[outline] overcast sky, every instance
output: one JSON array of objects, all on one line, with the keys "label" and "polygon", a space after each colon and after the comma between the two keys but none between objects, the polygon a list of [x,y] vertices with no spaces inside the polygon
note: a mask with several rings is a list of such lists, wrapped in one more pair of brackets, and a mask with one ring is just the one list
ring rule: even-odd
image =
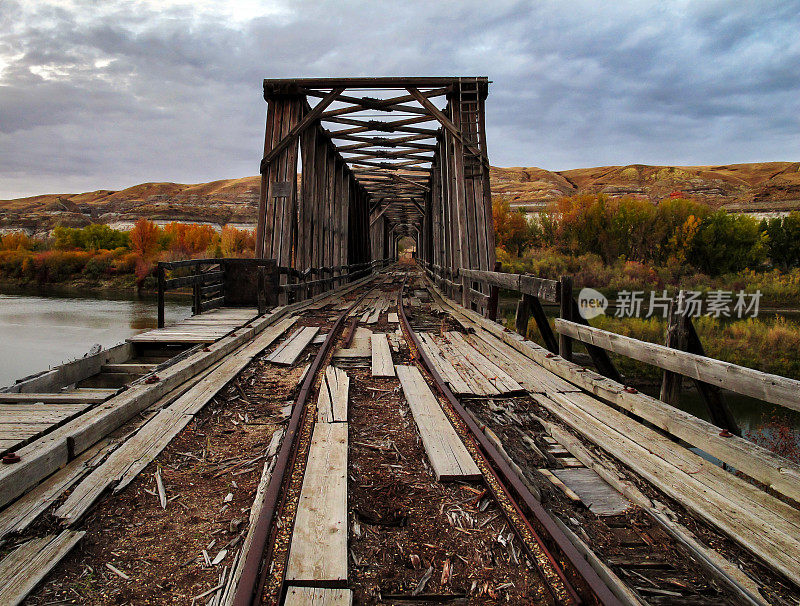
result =
[{"label": "overcast sky", "polygon": [[260,82],[266,77],[298,77],[416,75],[486,75],[493,81],[487,103],[489,158],[497,166],[539,166],[553,170],[628,163],[689,165],[800,159],[800,1],[764,2],[496,2],[375,2],[283,2],[196,0],[190,3],[162,1],[0,0],[0,199],[40,193],[122,188],[144,181],[198,182],[256,174],[262,148],[265,108]]}]

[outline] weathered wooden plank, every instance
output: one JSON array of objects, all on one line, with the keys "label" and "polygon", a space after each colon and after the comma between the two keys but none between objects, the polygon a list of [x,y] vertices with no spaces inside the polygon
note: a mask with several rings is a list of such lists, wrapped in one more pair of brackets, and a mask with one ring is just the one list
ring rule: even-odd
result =
[{"label": "weathered wooden plank", "polygon": [[18,403],[34,403],[55,404],[98,403],[106,400],[119,391],[115,389],[85,391],[80,389],[55,393],[0,393],[0,402],[9,404]]},{"label": "weathered wooden plank", "polygon": [[220,338],[216,336],[186,335],[152,334],[148,335],[144,334],[142,335],[136,335],[127,339],[128,342],[135,343],[166,343],[185,344],[212,343]]},{"label": "weathered wooden plank", "polygon": [[413,366],[397,366],[396,371],[416,424],[431,465],[438,480],[468,480],[482,477],[479,469],[442,410],[439,403],[417,368]]},{"label": "weathered wooden plank", "polygon": [[350,378],[345,371],[332,366],[328,366],[320,386],[317,404],[318,412],[318,421],[326,423],[347,421]]},{"label": "weathered wooden plank", "polygon": [[570,489],[577,494],[593,513],[600,516],[620,515],[630,507],[631,503],[601,478],[594,470],[583,467],[571,469],[552,469],[551,473],[557,477]]},{"label": "weathered wooden plank", "polygon": [[539,393],[581,391],[580,389],[540,366],[535,362],[499,340],[481,333],[477,333],[473,335],[467,335],[467,341],[480,345],[482,352],[497,365],[501,367],[530,393]]},{"label": "weathered wooden plank", "polygon": [[292,366],[294,364],[303,351],[311,342],[319,331],[319,327],[303,327],[298,329],[283,343],[267,357],[267,360],[275,364]]},{"label": "weathered wooden plank", "polygon": [[82,538],[85,532],[79,532],[66,530],[58,535],[48,535],[44,537],[34,539],[20,546],[4,558],[0,564],[0,579],[4,580],[0,586],[0,604],[7,606],[16,606],[24,601],[27,596],[34,588]]},{"label": "weathered wooden plank", "polygon": [[286,570],[287,583],[323,584],[329,587],[346,584],[348,567],[347,544],[347,477],[348,423],[315,423],[298,506]]},{"label": "weathered wooden plank", "polygon": [[757,489],[687,450],[675,447],[674,443],[595,400],[588,406],[590,410],[578,405],[577,394],[556,394],[552,399],[538,395],[534,398],[563,421],[667,494],[721,530],[741,545],[790,578],[797,578],[800,573],[800,556],[799,527],[775,511],[779,508],[786,512],[777,499],[762,494],[775,502],[771,508],[749,499]]},{"label": "weathered wooden plank", "polygon": [[559,302],[558,289],[558,281],[523,275],[461,268],[459,271],[460,275],[472,280],[489,284],[530,295],[551,302]]},{"label": "weathered wooden plank", "polygon": [[390,323],[397,323],[399,322],[398,313],[394,312],[390,312],[387,317],[387,321]]},{"label": "weathered wooden plank", "polygon": [[448,359],[452,365],[469,387],[469,391],[465,393],[480,396],[495,396],[500,395],[501,391],[479,371],[474,366],[470,360],[452,343],[447,339],[442,338],[438,340],[438,344],[443,353]]},{"label": "weathered wooden plank", "polygon": [[462,378],[441,350],[436,342],[429,333],[418,333],[421,346],[439,373],[442,378],[448,385],[453,393],[459,395],[471,393],[472,391],[470,387]]},{"label": "weathered wooden plank", "polygon": [[395,376],[395,371],[392,359],[391,349],[390,349],[386,334],[382,333],[373,333],[371,336],[371,344],[372,362],[371,375],[377,377],[391,377]]},{"label": "weathered wooden plank", "polygon": [[478,371],[495,387],[502,393],[515,393],[525,391],[521,385],[469,343],[464,338],[459,332],[447,332],[446,335],[454,346],[458,349],[471,364]]},{"label": "weathered wooden plank", "polygon": [[27,420],[32,422],[43,421],[51,419],[60,419],[75,414],[79,413],[87,409],[90,406],[86,404],[62,404],[58,405],[33,403],[34,404],[24,403],[15,404],[0,404],[0,423],[13,422],[23,422]]},{"label": "weathered wooden plank", "polygon": [[116,364],[105,364],[101,366],[101,372],[139,374],[145,374],[150,372],[156,368],[158,364],[136,363],[120,363]]},{"label": "weathered wooden plank", "polygon": [[324,588],[302,587],[291,586],[288,589],[284,604],[286,606],[351,606],[353,601],[352,591],[348,589]]},{"label": "weathered wooden plank", "polygon": [[763,372],[715,359],[669,348],[662,345],[646,342],[603,330],[556,319],[556,331],[562,334],[616,353],[732,391],[800,411],[800,381]]}]

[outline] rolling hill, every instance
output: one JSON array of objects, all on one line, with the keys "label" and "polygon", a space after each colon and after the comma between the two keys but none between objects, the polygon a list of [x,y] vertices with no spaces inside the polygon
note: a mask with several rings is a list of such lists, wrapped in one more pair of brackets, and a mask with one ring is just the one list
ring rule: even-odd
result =
[{"label": "rolling hill", "polygon": [[[491,168],[492,196],[507,199],[513,207],[534,211],[561,197],[584,193],[605,193],[612,196],[636,196],[648,199],[655,203],[675,192],[705,201],[713,206],[739,212],[769,213],[800,209],[800,162],[769,162],[718,166],[695,166],[689,167],[628,165],[552,171],[534,167]],[[30,233],[44,233],[59,225],[78,227],[94,222],[106,223],[114,227],[128,227],[141,216],[157,221],[203,222],[218,225],[250,226],[254,225],[259,189],[259,178],[255,176],[196,184],[160,183],[144,183],[119,191],[103,190],[74,194],[49,194],[10,200],[0,200],[0,231],[23,229]]]}]

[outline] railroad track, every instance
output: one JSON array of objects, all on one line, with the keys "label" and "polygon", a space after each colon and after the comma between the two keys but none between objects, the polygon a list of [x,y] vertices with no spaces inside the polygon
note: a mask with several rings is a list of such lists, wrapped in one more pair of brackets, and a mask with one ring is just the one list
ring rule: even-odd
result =
[{"label": "railroad track", "polygon": [[[516,535],[530,562],[534,562],[547,595],[546,604],[620,604],[618,600],[567,539],[486,439],[433,368],[420,353],[418,337],[412,328],[402,303],[405,275],[396,296],[398,316],[411,360],[418,360],[446,399],[445,409],[471,454],[477,461],[483,478],[480,483],[497,503],[498,509]],[[352,340],[358,322],[347,320],[372,288],[368,284],[350,306],[338,315],[307,372],[296,401],[264,500],[264,505],[253,529],[253,548],[244,557],[243,572],[232,602],[238,606],[260,603],[279,604],[287,594],[286,569],[294,521],[297,510],[316,412],[313,397],[318,390],[337,344],[346,345]],[[461,596],[455,592],[450,595],[424,595],[423,600],[444,602]],[[532,522],[524,512],[535,508],[537,517]],[[546,532],[547,540],[540,538]]]},{"label": "railroad track", "polygon": [[[531,421],[546,416],[527,394],[489,399],[456,397],[421,342],[420,334],[451,321],[418,304],[410,315],[404,302],[409,280],[424,286],[413,273],[387,284],[369,283],[357,291],[353,303],[338,315],[307,371],[295,403],[258,518],[252,529],[252,547],[244,556],[243,573],[230,603],[240,606],[283,603],[294,586],[353,587],[358,603],[402,603],[415,598],[438,604],[460,599],[472,604],[498,597],[492,588],[446,586],[446,563],[435,592],[396,590],[406,580],[389,587],[382,566],[399,570],[398,576],[422,578],[422,590],[432,575],[413,564],[419,541],[397,539],[397,550],[386,564],[371,565],[351,548],[346,566],[353,578],[307,583],[287,581],[286,572],[317,413],[315,400],[337,348],[349,348],[358,330],[361,303],[370,292],[394,291],[402,340],[394,354],[398,361],[417,365],[437,393],[443,411],[479,468],[481,479],[473,485],[457,485],[463,490],[479,490],[478,507],[490,500],[494,518],[502,518],[536,572],[536,581],[513,579],[519,583],[532,582],[528,591],[543,604],[726,604],[749,603],[732,594],[692,564],[679,544],[634,508],[627,514],[602,519],[557,489],[528,462],[513,438],[523,434],[546,450],[542,428]],[[391,492],[392,479],[377,470],[382,466],[411,469],[420,485],[420,474],[431,475],[423,460],[415,472],[402,433],[414,432],[413,422],[403,427],[382,417],[382,408],[392,409],[402,397],[397,386],[372,380],[359,361],[344,359],[335,364],[347,368],[353,383],[350,428],[347,529],[348,543],[362,540],[361,526],[391,526],[409,516],[398,512],[378,516],[360,510]],[[500,399],[513,422],[503,423],[503,414],[491,414]],[[451,544],[449,551],[441,551],[437,561],[457,561]],[[379,462],[387,452],[396,458],[395,465]],[[457,533],[479,531],[477,526],[456,529]],[[601,555],[585,554],[587,542]],[[549,456],[552,469],[559,466],[561,459]],[[374,404],[375,392],[382,392],[380,404]],[[369,491],[379,483],[384,493]],[[438,536],[431,522],[426,532]],[[495,564],[513,568],[512,560]],[[511,603],[528,603],[517,595]],[[491,437],[502,436],[502,443]]]}]

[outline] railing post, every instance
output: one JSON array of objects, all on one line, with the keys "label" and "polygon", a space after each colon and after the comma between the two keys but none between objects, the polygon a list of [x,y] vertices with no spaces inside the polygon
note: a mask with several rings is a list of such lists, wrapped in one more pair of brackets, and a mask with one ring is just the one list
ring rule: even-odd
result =
[{"label": "railing post", "polygon": [[[560,287],[559,291],[560,299],[560,318],[569,321],[573,320],[572,292],[573,288],[573,281],[572,276],[562,276],[560,279]],[[571,338],[563,334],[559,334],[559,354],[568,361],[572,361],[572,342]]]},{"label": "railing post", "polygon": [[156,269],[158,289],[157,314],[157,328],[163,328],[165,324],[165,269],[160,261]]},{"label": "railing post", "polygon": [[[670,302],[667,330],[665,345],[671,348],[702,356],[706,355],[698,335],[690,318],[680,304],[683,299],[683,291],[680,291],[675,299]],[[717,386],[694,379],[692,379],[707,408],[713,424],[736,435],[741,436],[741,431],[725,400],[721,391]],[[679,401],[682,379],[681,375],[665,370],[663,374],[659,399],[675,407]]]},{"label": "railing post", "polygon": [[[498,313],[499,295],[499,287],[495,285],[490,285],[489,293],[489,297],[486,308],[486,317],[492,321],[496,321]],[[496,260],[494,267],[494,272],[502,272],[502,263]]]},{"label": "railing post", "polygon": [[529,304],[530,296],[523,294],[517,304],[515,319],[515,331],[524,338],[527,338],[527,329],[529,322],[531,309]]},{"label": "railing post", "polygon": [[[668,347],[684,351],[686,350],[688,337],[687,328],[687,317],[678,303],[682,298],[679,292],[678,298],[671,301],[669,307],[665,344]],[[664,369],[659,398],[664,402],[674,406],[679,400],[683,376]]]},{"label": "railing post", "polygon": [[266,313],[267,305],[266,290],[266,267],[262,265],[257,265],[257,303],[259,316]]},{"label": "railing post", "polygon": [[[201,312],[201,296],[200,292],[201,286],[201,282],[195,281],[192,285],[192,296],[193,304],[192,311],[193,315],[199,315]],[[202,270],[200,264],[196,265],[194,270],[193,275],[198,276],[202,274]]]}]

